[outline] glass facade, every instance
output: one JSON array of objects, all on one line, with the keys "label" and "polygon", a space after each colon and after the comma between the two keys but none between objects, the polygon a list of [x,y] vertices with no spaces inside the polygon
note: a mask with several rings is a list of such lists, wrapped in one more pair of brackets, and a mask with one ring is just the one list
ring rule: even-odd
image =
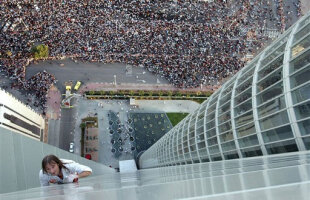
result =
[{"label": "glass facade", "polygon": [[[115,173],[110,175],[100,176],[91,176],[80,180],[78,184],[63,184],[46,187],[31,188],[27,190],[14,192],[10,193],[0,194],[0,199],[11,200],[32,199],[39,200],[43,199],[64,200],[72,199],[76,200],[129,199],[145,199],[149,200],[168,199],[208,199],[225,200],[229,199],[246,200],[258,199],[277,200],[293,200],[291,199],[305,200],[309,199],[310,175],[310,151],[281,154],[244,159],[226,160],[218,162],[200,163],[189,165],[185,165],[144,169],[129,173]],[[255,150],[251,150],[252,154],[254,155]]]},{"label": "glass facade", "polygon": [[310,16],[306,15],[251,61],[251,62],[228,81],[207,100],[198,109],[188,116],[150,148],[141,155],[139,162],[141,168],[176,165],[224,160],[305,150],[310,150],[310,47]]},{"label": "glass facade", "polygon": [[[115,170],[96,162],[84,158],[79,155],[70,153],[53,146],[43,143],[13,131],[0,127],[0,159],[1,157],[0,166],[0,199],[8,199],[6,198],[1,198],[1,193],[6,193],[29,189],[40,186],[39,179],[39,172],[41,168],[41,162],[45,155],[53,154],[59,157],[59,158],[73,160],[79,163],[90,167],[93,171],[93,176],[112,177],[116,175]],[[15,199],[22,199],[27,197],[17,198]]]}]

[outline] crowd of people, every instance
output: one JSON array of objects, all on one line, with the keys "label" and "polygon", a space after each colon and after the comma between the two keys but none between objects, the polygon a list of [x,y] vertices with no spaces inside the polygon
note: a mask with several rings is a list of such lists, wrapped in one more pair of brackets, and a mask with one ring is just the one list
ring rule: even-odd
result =
[{"label": "crowd of people", "polygon": [[35,104],[35,106],[39,106],[44,109],[46,108],[46,104],[45,104],[47,100],[46,95],[50,86],[56,83],[56,79],[53,75],[49,73],[44,70],[43,72],[39,72],[37,73],[28,80],[27,81],[24,87],[25,88],[28,90],[33,90],[34,93],[38,100],[39,99],[41,100]]},{"label": "crowd of people", "polygon": [[[143,66],[150,71],[165,77],[176,87],[189,88],[196,87],[202,84],[217,84],[222,79],[232,75],[245,65],[243,57],[249,52],[254,54],[257,48],[261,48],[268,37],[262,34],[266,24],[281,30],[282,24],[278,23],[280,16],[275,15],[272,8],[273,4],[269,1],[259,0],[251,0],[231,1],[221,0],[213,2],[204,1],[168,0],[161,1],[141,0],[134,0],[130,1],[120,0],[85,1],[78,3],[72,0],[56,1],[50,1],[43,3],[35,3],[29,0],[21,2],[13,0],[4,0],[0,9],[0,14],[3,25],[0,32],[0,56],[7,58],[0,61],[0,65],[6,69],[10,75],[14,76],[23,87],[35,90],[39,89],[38,95],[44,95],[46,90],[41,88],[45,83],[47,90],[53,81],[45,81],[52,76],[45,71],[40,78],[34,78],[27,82],[25,78],[24,69],[31,55],[30,48],[36,44],[44,44],[49,47],[49,57],[72,57],[77,60],[107,63],[119,62],[139,66]],[[34,84],[39,87],[32,87],[28,85]],[[12,55],[8,56],[9,51]]]},{"label": "crowd of people", "polygon": [[31,77],[29,80],[24,79],[26,75],[25,72],[25,67],[29,64],[29,60],[25,59],[1,59],[0,62],[1,71],[5,71],[12,82],[10,86],[13,89],[26,90],[30,94],[34,94],[37,99],[31,103],[36,107],[40,108],[43,112],[45,114],[46,103],[47,99],[46,100],[47,93],[50,87],[56,82],[56,78],[51,74],[45,71],[39,72]]}]

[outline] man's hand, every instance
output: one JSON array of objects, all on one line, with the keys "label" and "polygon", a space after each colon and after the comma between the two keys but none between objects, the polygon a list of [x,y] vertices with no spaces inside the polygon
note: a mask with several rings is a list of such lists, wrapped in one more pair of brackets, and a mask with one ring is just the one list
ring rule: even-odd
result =
[{"label": "man's hand", "polygon": [[53,179],[49,180],[49,183],[56,183],[57,182],[56,179]]},{"label": "man's hand", "polygon": [[69,183],[78,182],[78,175],[72,174],[69,175],[63,179],[63,183]]}]

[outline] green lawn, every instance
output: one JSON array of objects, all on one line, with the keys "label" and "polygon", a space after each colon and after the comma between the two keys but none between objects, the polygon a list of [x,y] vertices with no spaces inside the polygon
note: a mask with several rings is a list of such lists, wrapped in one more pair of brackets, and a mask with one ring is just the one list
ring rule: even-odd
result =
[{"label": "green lawn", "polygon": [[187,113],[166,113],[173,126],[175,126],[177,124],[189,114]]}]

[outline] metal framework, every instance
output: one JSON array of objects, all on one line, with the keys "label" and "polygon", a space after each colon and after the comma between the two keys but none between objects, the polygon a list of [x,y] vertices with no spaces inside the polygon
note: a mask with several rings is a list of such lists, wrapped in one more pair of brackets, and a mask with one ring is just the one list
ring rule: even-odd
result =
[{"label": "metal framework", "polygon": [[266,155],[297,151],[310,150],[310,13],[302,18],[257,56],[246,66],[228,81],[196,110],[188,116],[149,149],[141,155],[139,162],[141,168],[148,168],[153,167],[215,161]]}]

